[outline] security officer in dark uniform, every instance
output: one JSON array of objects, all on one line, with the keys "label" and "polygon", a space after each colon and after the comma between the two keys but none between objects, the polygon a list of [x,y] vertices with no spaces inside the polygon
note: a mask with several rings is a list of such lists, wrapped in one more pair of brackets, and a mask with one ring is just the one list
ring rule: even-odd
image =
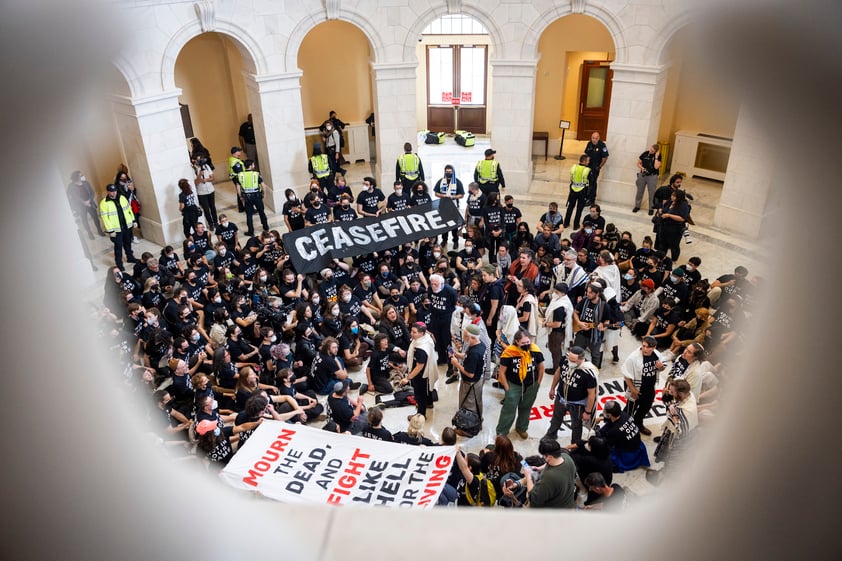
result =
[{"label": "security officer in dark uniform", "polygon": [[237,176],[237,182],[238,196],[244,207],[246,215],[247,229],[246,235],[251,236],[255,235],[253,227],[253,215],[256,210],[260,217],[262,226],[265,231],[270,229],[264,208],[263,199],[265,185],[263,179],[256,170],[254,171],[254,160],[247,160],[244,162],[246,170],[240,172]]},{"label": "security officer in dark uniform", "polygon": [[313,145],[313,156],[309,159],[308,166],[308,170],[313,178],[318,180],[323,193],[327,193],[329,189],[331,181],[334,175],[335,167],[334,163],[327,154],[323,154],[321,148],[321,144],[317,143]]},{"label": "security officer in dark uniform", "polygon": [[[229,178],[232,180],[238,193],[239,193],[238,178],[239,173],[245,170],[243,159],[242,161],[243,153],[242,148],[235,146],[230,149],[231,156],[229,156],[228,163]],[[239,212],[244,212],[241,200],[239,196],[237,199],[238,209]]]},{"label": "security officer in dark uniform", "polygon": [[409,192],[417,181],[424,181],[425,177],[422,162],[417,154],[412,153],[412,145],[408,142],[404,144],[404,154],[398,157],[396,164],[396,181],[401,181],[405,192]]},{"label": "security officer in dark uniform", "polygon": [[640,155],[637,165],[639,169],[636,181],[636,190],[635,203],[632,212],[635,213],[639,211],[641,206],[644,190],[648,189],[648,205],[650,215],[654,214],[654,198],[657,187],[657,181],[661,164],[660,148],[658,144],[652,144],[648,150]]},{"label": "security officer in dark uniform", "polygon": [[594,132],[585,148],[584,153],[589,156],[589,165],[591,172],[589,175],[589,187],[586,204],[590,204],[596,201],[597,189],[597,180],[601,169],[604,165],[609,156],[608,148],[605,143],[600,140],[600,133]]}]

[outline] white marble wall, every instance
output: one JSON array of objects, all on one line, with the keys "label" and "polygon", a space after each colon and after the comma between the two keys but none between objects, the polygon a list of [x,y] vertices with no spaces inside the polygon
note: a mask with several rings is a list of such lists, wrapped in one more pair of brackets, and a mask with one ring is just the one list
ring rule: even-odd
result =
[{"label": "white marble wall", "polygon": [[375,138],[377,157],[375,176],[381,189],[388,194],[395,179],[395,165],[397,157],[403,153],[403,144],[410,141],[417,150],[417,136],[415,112],[416,93],[415,88],[415,74],[417,61],[399,64],[373,64],[374,84],[373,93],[374,99],[377,131]]},{"label": "white marble wall", "polygon": [[113,104],[129,167],[138,189],[138,197],[142,205],[141,227],[145,238],[162,245],[169,244],[183,239],[181,217],[178,207],[178,180],[182,178],[192,179],[194,175],[189,159],[189,154],[184,141],[184,131],[178,101],[180,90],[172,90],[159,95],[137,98],[113,97]]},{"label": "white marble wall", "polygon": [[622,65],[614,63],[611,68],[614,72],[612,89],[611,110],[607,133],[603,135],[609,150],[609,158],[599,177],[598,200],[617,204],[632,205],[634,200],[638,156],[652,144],[658,141],[657,135],[659,126],[666,79],[666,73],[662,67]]},{"label": "white marble wall", "polygon": [[491,136],[491,146],[498,152],[495,157],[500,163],[506,182],[507,193],[523,193],[527,191],[532,177],[532,131],[534,107],[534,94],[537,60],[492,60],[490,64],[493,77],[494,89],[492,93],[494,100],[492,119],[494,126]]},{"label": "white marble wall", "polygon": [[267,186],[264,201],[267,211],[280,213],[284,202],[284,189],[293,187],[300,196],[304,194],[309,176],[307,169],[308,152],[303,132],[304,126],[301,106],[300,71],[290,73],[267,76],[248,77],[247,82],[249,104],[254,120],[262,176]]},{"label": "white marble wall", "polygon": [[765,133],[748,106],[743,105],[739,113],[720,202],[714,215],[714,225],[721,229],[738,233],[748,237],[757,237],[761,232],[765,217],[769,208],[768,202],[771,189],[785,189],[786,185],[772,185],[781,181],[783,176],[778,168],[780,159],[774,157]]}]

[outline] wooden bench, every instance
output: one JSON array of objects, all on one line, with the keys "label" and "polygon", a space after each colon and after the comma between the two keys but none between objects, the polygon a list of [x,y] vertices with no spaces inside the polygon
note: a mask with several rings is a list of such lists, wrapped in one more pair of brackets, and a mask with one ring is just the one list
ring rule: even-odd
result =
[{"label": "wooden bench", "polygon": [[547,160],[548,154],[548,132],[538,131],[533,131],[532,141],[543,141],[545,150],[545,161]]}]

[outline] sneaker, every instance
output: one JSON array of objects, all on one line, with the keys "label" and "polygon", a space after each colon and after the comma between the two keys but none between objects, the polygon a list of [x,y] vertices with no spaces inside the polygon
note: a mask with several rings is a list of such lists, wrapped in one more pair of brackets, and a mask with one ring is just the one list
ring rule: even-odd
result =
[{"label": "sneaker", "polygon": [[455,382],[459,379],[458,378],[456,375],[452,375],[447,378],[445,382],[446,384],[450,384]]},{"label": "sneaker", "polygon": [[635,206],[632,210],[633,213],[637,213],[640,209],[640,207]]},{"label": "sneaker", "polygon": [[359,382],[352,382],[349,387],[352,390],[356,390],[360,388],[362,384]]}]

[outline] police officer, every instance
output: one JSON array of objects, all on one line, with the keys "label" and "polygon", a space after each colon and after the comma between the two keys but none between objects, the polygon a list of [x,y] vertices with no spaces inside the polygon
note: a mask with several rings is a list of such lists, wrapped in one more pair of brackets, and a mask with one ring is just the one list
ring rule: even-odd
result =
[{"label": "police officer", "polygon": [[308,166],[308,170],[313,178],[318,180],[323,193],[327,193],[330,187],[331,179],[334,175],[335,166],[327,154],[323,154],[319,142],[313,145],[313,156],[309,159]]},{"label": "police officer", "polygon": [[499,164],[495,159],[496,150],[489,148],[484,151],[485,159],[478,162],[474,172],[474,181],[478,183],[483,194],[487,196],[490,192],[505,189],[505,182],[502,170]]},{"label": "police officer", "polygon": [[600,133],[594,132],[585,148],[584,153],[589,156],[589,166],[591,170],[589,178],[589,191],[587,194],[587,204],[595,202],[597,193],[597,180],[601,169],[605,164],[609,155],[608,149],[605,143],[600,140]]},{"label": "police officer", "polygon": [[254,170],[254,160],[247,160],[244,162],[245,170],[237,174],[237,179],[238,199],[242,202],[246,215],[247,229],[246,236],[255,236],[253,225],[253,215],[256,210],[260,217],[262,226],[264,230],[269,230],[268,220],[265,213],[263,201],[264,191],[265,185],[262,178],[257,171]]},{"label": "police officer", "polygon": [[589,156],[584,154],[579,157],[579,163],[571,167],[569,192],[566,206],[567,208],[564,220],[564,228],[570,227],[570,220],[576,207],[576,212],[573,224],[575,231],[579,229],[581,216],[584,209],[587,204],[589,180],[590,176],[593,172],[589,165]]},{"label": "police officer", "polygon": [[118,194],[116,185],[108,184],[106,188],[106,195],[101,201],[99,205],[100,216],[105,230],[114,244],[115,265],[123,271],[123,250],[125,250],[126,260],[131,263],[137,263],[138,261],[133,254],[132,247],[132,229],[135,225],[135,218],[128,201],[125,196]]},{"label": "police officer", "polygon": [[644,189],[648,189],[648,208],[653,215],[654,207],[654,197],[657,187],[657,181],[661,164],[661,158],[659,144],[652,144],[648,150],[640,155],[637,165],[639,169],[637,174],[635,203],[632,212],[635,213],[639,211],[641,206]]},{"label": "police officer", "polygon": [[[235,146],[230,149],[231,156],[229,156],[228,163],[229,178],[232,180],[238,193],[239,193],[238,176],[239,173],[245,170],[242,148]],[[244,212],[244,209],[241,198],[237,196],[238,212]]]},{"label": "police officer", "polygon": [[409,192],[417,181],[424,181],[425,177],[422,162],[417,154],[412,153],[412,145],[408,142],[404,144],[404,154],[398,157],[396,164],[396,181],[401,181],[405,192]]}]

